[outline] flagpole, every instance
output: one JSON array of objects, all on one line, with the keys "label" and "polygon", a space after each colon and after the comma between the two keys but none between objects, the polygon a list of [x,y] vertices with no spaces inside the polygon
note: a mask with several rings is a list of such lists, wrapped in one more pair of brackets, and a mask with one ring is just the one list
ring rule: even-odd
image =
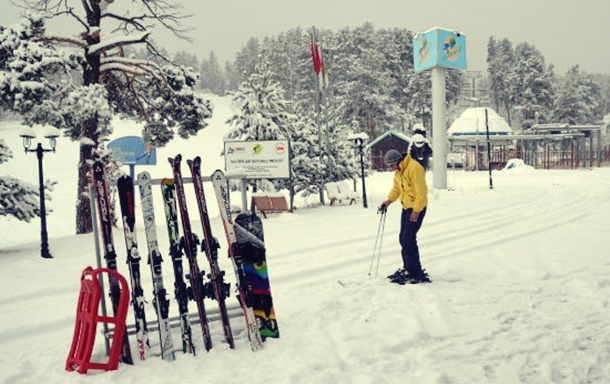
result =
[{"label": "flagpole", "polygon": [[[322,63],[320,55],[320,51],[317,40],[317,36],[315,26],[313,26],[311,34],[310,49],[312,57],[315,80],[317,84],[317,88],[315,100],[316,116],[316,123],[318,130],[319,153],[319,157],[321,164],[323,161],[323,140],[321,122],[321,104],[323,95],[320,80],[320,74]],[[321,184],[319,187],[320,204],[325,205],[324,192],[324,187],[326,179],[325,177],[326,173],[323,176]]]}]

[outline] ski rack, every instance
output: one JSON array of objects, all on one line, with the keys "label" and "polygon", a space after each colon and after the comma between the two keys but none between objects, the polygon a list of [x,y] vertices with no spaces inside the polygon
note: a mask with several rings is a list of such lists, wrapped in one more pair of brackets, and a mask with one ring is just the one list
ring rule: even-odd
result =
[{"label": "ski rack", "polygon": [[[240,180],[241,188],[241,209],[244,213],[248,211],[248,203],[246,189],[246,176],[242,173],[232,173],[225,175],[228,180]],[[183,184],[192,184],[192,177],[182,177]],[[151,179],[151,183],[154,185],[161,185],[162,178]],[[202,176],[202,182],[211,182],[211,176]],[[138,185],[137,180],[134,180],[134,186]],[[171,176],[167,178],[174,178]]]},{"label": "ski rack", "polygon": [[[90,184],[89,190],[91,201],[91,211],[97,263],[98,268],[101,268],[101,254],[99,240],[99,229],[97,225],[97,213],[95,203],[95,196],[96,192],[94,187]],[[246,179],[244,173],[231,173],[226,175],[228,180],[240,180],[242,188],[242,211],[247,212],[248,208],[246,190]],[[107,323],[103,321],[103,326],[102,333],[105,339],[106,355],[110,356],[112,350],[110,341],[114,339],[115,329],[109,329]],[[238,304],[227,308],[231,312],[228,317],[232,318],[240,316],[241,307]],[[106,301],[106,295],[102,294],[100,298],[101,310],[103,318],[107,316]],[[128,335],[133,335],[135,332],[135,324],[129,324],[125,322],[124,332]],[[173,317],[169,319],[171,323],[171,329],[180,325],[174,323],[179,317]],[[150,179],[153,185],[161,185],[162,178]],[[192,177],[183,177],[183,183],[186,184],[192,183]],[[202,176],[202,182],[211,182],[211,176]],[[159,331],[151,321],[149,331]],[[189,320],[193,323],[197,322],[191,315],[196,316],[196,314],[189,314]],[[102,292],[104,289],[104,283],[100,276],[99,280]],[[134,187],[138,184],[137,179],[133,179]],[[219,314],[212,320],[220,320]]]},{"label": "ski rack", "polygon": [[[229,314],[229,318],[233,319],[236,318],[238,319],[243,317],[243,313],[239,304],[240,303],[231,304],[226,306]],[[206,310],[210,322],[220,320],[220,315],[217,308]],[[168,319],[170,322],[170,328],[180,328],[180,317],[176,316]],[[190,324],[199,324],[198,313],[189,313],[189,320]],[[126,326],[126,331],[128,335],[135,335],[135,324],[130,324]],[[158,330],[158,325],[152,321],[151,322],[147,322],[148,330],[153,332]],[[105,338],[112,339],[114,336],[114,330],[110,330],[105,333]]]}]

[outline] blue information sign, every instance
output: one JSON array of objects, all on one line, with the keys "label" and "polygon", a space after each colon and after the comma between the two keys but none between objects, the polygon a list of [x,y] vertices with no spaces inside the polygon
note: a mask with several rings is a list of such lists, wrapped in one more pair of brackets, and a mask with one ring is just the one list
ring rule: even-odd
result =
[{"label": "blue information sign", "polygon": [[113,142],[108,143],[107,147],[112,150],[115,158],[125,165],[156,165],[156,149],[150,144],[146,144],[141,137],[135,136],[125,136],[112,141]]}]

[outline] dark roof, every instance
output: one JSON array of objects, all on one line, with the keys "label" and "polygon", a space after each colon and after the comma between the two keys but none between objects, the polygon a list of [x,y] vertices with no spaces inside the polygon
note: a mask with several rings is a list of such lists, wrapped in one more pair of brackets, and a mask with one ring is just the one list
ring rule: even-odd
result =
[{"label": "dark roof", "polygon": [[411,141],[410,137],[409,137],[403,133],[395,131],[390,130],[379,136],[368,144],[365,148],[365,150],[369,150],[377,144],[386,138],[390,137],[395,137],[409,144]]}]

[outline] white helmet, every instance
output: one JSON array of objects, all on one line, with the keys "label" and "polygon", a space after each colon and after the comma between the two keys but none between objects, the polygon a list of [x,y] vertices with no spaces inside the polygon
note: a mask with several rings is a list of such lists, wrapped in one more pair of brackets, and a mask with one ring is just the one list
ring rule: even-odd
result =
[{"label": "white helmet", "polygon": [[419,148],[423,147],[426,142],[426,138],[423,135],[419,134],[414,134],[411,138],[411,143],[416,146],[415,147]]}]

